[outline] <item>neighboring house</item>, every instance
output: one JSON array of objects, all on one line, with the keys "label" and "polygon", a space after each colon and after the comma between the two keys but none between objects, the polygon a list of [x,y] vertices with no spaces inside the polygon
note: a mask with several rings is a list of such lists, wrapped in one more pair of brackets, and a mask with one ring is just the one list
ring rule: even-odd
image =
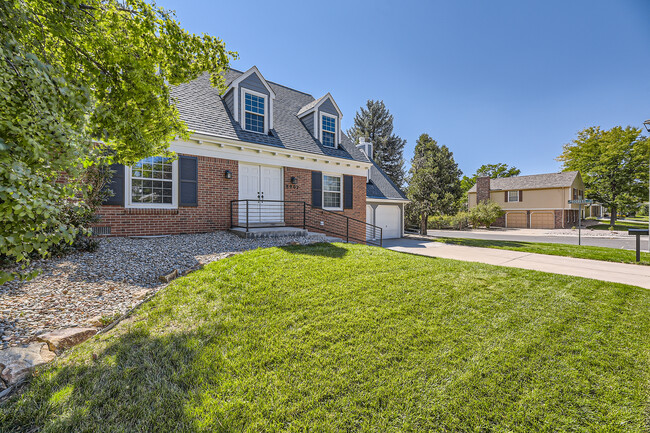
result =
[{"label": "neighboring house", "polygon": [[481,177],[477,179],[477,183],[468,191],[468,200],[470,209],[480,202],[489,199],[499,204],[504,211],[504,215],[493,226],[516,228],[569,228],[578,224],[579,204],[568,204],[568,200],[584,198],[584,184],[578,171],[564,172],[491,179],[487,177]]},{"label": "neighboring house", "polygon": [[300,225],[305,219],[323,233],[336,226],[340,233],[350,232],[360,240],[372,235],[365,224],[369,204],[373,210],[373,220],[385,227],[384,238],[402,236],[404,196],[371,161],[370,143],[354,144],[341,130],[342,113],[330,93],[316,99],[310,95],[266,80],[255,66],[245,72],[230,70],[226,76],[227,89],[223,95],[210,85],[209,75],[205,74],[192,82],[175,87],[172,92],[181,118],[192,132],[190,140],[175,140],[169,148],[179,156],[175,161],[156,156],[147,158],[130,167],[114,165],[115,174],[109,187],[115,193],[99,210],[100,221],[94,229],[96,233],[115,236],[154,235],[208,232],[247,224],[251,226]]}]

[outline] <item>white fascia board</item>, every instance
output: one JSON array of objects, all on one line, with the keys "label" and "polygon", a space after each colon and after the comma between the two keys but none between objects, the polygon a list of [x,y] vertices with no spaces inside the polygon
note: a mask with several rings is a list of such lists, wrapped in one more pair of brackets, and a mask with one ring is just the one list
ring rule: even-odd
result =
[{"label": "white fascia board", "polygon": [[179,153],[225,159],[262,164],[299,168],[359,176],[365,176],[370,164],[364,162],[320,155],[304,152],[291,151],[285,149],[234,140],[209,138],[193,136],[189,141],[176,140],[170,146],[170,150]]},{"label": "white fascia board", "polygon": [[391,204],[401,204],[410,203],[410,200],[406,199],[384,199],[378,198],[366,197],[366,202],[369,203]]}]

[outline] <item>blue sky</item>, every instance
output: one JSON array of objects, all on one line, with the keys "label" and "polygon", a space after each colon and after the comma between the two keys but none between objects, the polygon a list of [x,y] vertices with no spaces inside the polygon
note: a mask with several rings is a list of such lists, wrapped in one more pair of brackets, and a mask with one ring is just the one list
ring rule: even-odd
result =
[{"label": "blue sky", "polygon": [[410,162],[417,137],[424,132],[451,149],[464,174],[471,174],[483,163],[503,162],[519,167],[524,175],[554,171],[560,168],[555,158],[580,129],[594,125],[609,128],[618,124],[641,127],[643,120],[650,118],[650,0],[474,0],[411,2],[271,1],[224,2],[191,0],[181,1],[158,1],[157,5],[174,10],[183,27],[194,33],[207,33],[222,38],[230,50],[239,51],[240,58],[231,65],[244,71],[255,64],[267,79],[320,97],[330,91],[344,114],[342,125],[346,129],[352,124],[355,112],[369,99],[382,99],[395,117],[395,133],[407,140],[405,159]]}]

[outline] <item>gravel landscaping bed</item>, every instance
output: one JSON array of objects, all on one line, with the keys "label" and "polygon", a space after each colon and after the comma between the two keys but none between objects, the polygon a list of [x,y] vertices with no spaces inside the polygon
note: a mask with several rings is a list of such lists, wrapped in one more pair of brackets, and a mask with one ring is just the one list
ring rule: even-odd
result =
[{"label": "gravel landscaping bed", "polygon": [[77,253],[62,258],[36,261],[30,266],[42,269],[41,275],[28,282],[14,281],[0,286],[0,349],[21,345],[33,340],[36,336],[54,329],[86,325],[99,326],[108,322],[118,315],[123,314],[143,299],[165,286],[158,278],[176,270],[181,274],[200,265],[221,259],[229,253],[265,247],[279,246],[294,242],[305,244],[325,240],[324,236],[243,239],[227,232],[214,232],[205,234],[183,235],[144,239],[126,238],[108,238],[101,241],[97,251],[90,253]]}]

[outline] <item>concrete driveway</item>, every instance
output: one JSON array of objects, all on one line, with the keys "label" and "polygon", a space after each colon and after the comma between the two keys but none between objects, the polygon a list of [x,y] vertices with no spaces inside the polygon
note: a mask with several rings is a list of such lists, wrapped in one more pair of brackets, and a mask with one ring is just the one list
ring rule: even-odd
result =
[{"label": "concrete driveway", "polygon": [[[503,229],[499,228],[487,230],[483,229],[458,231],[459,230],[428,230],[428,236],[441,237],[462,238],[496,240],[538,242],[578,245],[578,232],[569,230],[523,229]],[[635,237],[623,233],[615,234],[611,234],[605,231],[591,231],[587,229],[582,229],[582,245],[597,246],[621,249],[635,250]],[[648,251],[648,236],[641,236],[641,247],[642,251]]]},{"label": "concrete driveway", "polygon": [[540,271],[564,275],[588,278],[617,283],[627,284],[650,289],[650,266],[617,263],[560,256],[555,256],[497,249],[472,247],[453,245],[411,238],[384,240],[383,247],[396,251],[427,256],[490,264],[509,267]]}]

